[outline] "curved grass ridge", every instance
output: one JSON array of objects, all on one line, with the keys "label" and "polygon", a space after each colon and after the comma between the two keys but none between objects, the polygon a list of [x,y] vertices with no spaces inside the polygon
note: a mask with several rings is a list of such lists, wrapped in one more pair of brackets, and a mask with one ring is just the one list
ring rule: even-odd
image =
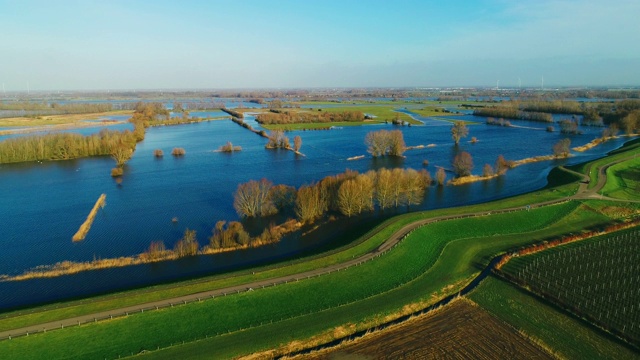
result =
[{"label": "curved grass ridge", "polygon": [[100,208],[105,206],[106,194],[102,193],[93,207],[84,223],[80,227],[78,231],[73,235],[72,240],[74,242],[76,242],[84,240],[90,229],[97,213]]},{"label": "curved grass ridge", "polygon": [[[99,357],[111,357],[169,346],[177,341],[194,341],[226,333],[241,334],[249,329],[258,329],[268,324],[286,329],[288,321],[296,322],[295,326],[276,336],[288,338],[291,331],[306,329],[301,333],[306,337],[309,329],[317,333],[331,326],[338,325],[358,307],[357,316],[370,322],[371,310],[376,309],[388,315],[412,302],[429,302],[456,290],[456,286],[443,288],[442,276],[449,278],[448,283],[462,284],[478,271],[474,265],[478,251],[493,253],[496,246],[501,248],[508,244],[518,244],[528,240],[518,234],[545,228],[559,219],[574,214],[578,203],[570,202],[533,210],[475,218],[449,220],[427,225],[413,232],[392,251],[374,260],[349,269],[311,279],[181,306],[168,310],[147,312],[126,318],[25,337],[11,340],[11,344],[18,347],[34,345],[39,351],[29,354],[34,358],[55,357],[57,352],[72,349],[80,356]],[[109,336],[97,336],[106,340],[88,346],[90,337],[96,339],[96,331]],[[67,344],[64,349],[51,349],[50,345],[61,342]],[[0,343],[0,354],[7,350],[7,341]],[[261,340],[255,350],[263,350],[265,345]],[[510,225],[501,229],[494,226],[500,223]],[[322,317],[308,323],[307,318]],[[555,225],[556,232],[566,227]],[[243,351],[236,348],[232,352]],[[235,354],[225,353],[225,357]]]}]

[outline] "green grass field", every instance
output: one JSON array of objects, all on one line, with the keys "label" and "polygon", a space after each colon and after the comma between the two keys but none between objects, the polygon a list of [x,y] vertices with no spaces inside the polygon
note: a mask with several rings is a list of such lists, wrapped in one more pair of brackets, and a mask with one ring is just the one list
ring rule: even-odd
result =
[{"label": "green grass field", "polygon": [[596,329],[582,320],[577,319],[553,306],[535,298],[505,281],[494,277],[488,277],[469,297],[474,301],[500,319],[513,326],[535,342],[541,343],[545,347],[562,358],[573,359],[637,359],[637,354],[608,335]]},{"label": "green grass field", "polygon": [[607,182],[601,192],[605,196],[627,200],[640,200],[640,158],[634,158],[634,159],[618,164],[612,166],[607,169]]}]

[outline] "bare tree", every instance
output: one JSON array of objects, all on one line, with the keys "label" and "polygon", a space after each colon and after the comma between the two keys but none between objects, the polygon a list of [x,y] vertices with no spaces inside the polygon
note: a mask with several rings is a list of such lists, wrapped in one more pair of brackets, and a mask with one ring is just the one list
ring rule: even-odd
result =
[{"label": "bare tree", "polygon": [[392,176],[392,172],[385,168],[381,168],[383,169],[378,170],[376,174],[375,189],[376,199],[379,206],[383,210],[392,206],[393,200],[392,184],[394,180]]},{"label": "bare tree", "polygon": [[403,137],[403,133],[399,130],[394,130],[389,132],[388,147],[388,154],[392,156],[402,156],[406,149],[406,146]]},{"label": "bare tree", "polygon": [[302,144],[302,140],[300,136],[295,136],[294,139],[294,151],[298,152],[300,149]]},{"label": "bare tree", "polygon": [[178,257],[192,256],[197,254],[198,248],[198,243],[196,237],[196,230],[191,230],[187,228],[184,233],[183,237],[176,243],[174,247],[174,251]]},{"label": "bare tree", "polygon": [[453,126],[451,129],[451,134],[454,141],[456,145],[458,145],[461,138],[463,138],[467,136],[469,132],[469,131],[464,121],[455,121]]},{"label": "bare tree", "polygon": [[494,175],[495,175],[495,173],[493,167],[489,164],[485,164],[483,168],[483,176],[486,177],[490,177]]},{"label": "bare tree", "polygon": [[406,169],[400,181],[402,182],[402,187],[404,191],[403,199],[402,203],[408,206],[421,204],[423,202],[426,188],[430,182],[430,177],[426,171],[419,172],[413,169]]},{"label": "bare tree", "polygon": [[338,200],[340,211],[348,217],[362,213],[364,211],[373,209],[373,182],[369,176],[361,174],[355,178],[346,180],[342,183],[338,191]]},{"label": "bare tree", "polygon": [[473,168],[473,163],[471,155],[467,152],[464,151],[456,155],[452,163],[454,171],[458,177],[466,176],[470,175]]},{"label": "bare tree", "polygon": [[303,186],[298,189],[295,204],[295,212],[301,222],[311,222],[320,217],[324,214],[327,208],[327,203],[326,196],[323,196],[321,192],[321,187],[318,185],[312,185],[308,186]]},{"label": "bare tree", "polygon": [[509,163],[505,159],[503,155],[499,155],[496,161],[495,168],[495,170],[496,174],[500,175],[504,175],[508,169],[509,167]]},{"label": "bare tree", "polygon": [[389,133],[385,130],[379,130],[381,131],[370,132],[366,135],[365,139],[365,143],[368,147],[367,151],[374,157],[382,156],[386,154],[387,146],[388,148],[387,141],[388,136],[385,134]]},{"label": "bare tree", "polygon": [[263,179],[258,182],[254,180],[239,185],[234,195],[234,207],[240,216],[252,217],[261,216],[267,216],[277,213],[277,210],[270,197],[270,191],[273,185],[270,181]]},{"label": "bare tree", "polygon": [[556,158],[562,157],[566,157],[569,155],[570,151],[570,146],[571,142],[570,139],[566,138],[557,142],[553,147],[553,153]]},{"label": "bare tree", "polygon": [[388,130],[378,130],[380,131],[370,132],[365,136],[365,143],[368,149],[367,150],[371,155],[375,157],[387,155],[394,156],[401,156],[407,148],[404,141],[403,134],[400,130],[386,131]]},{"label": "bare tree", "polygon": [[116,167],[123,167],[126,162],[130,159],[133,153],[132,149],[124,144],[120,143],[112,147],[110,154],[112,158],[116,161]]},{"label": "bare tree", "polygon": [[634,111],[628,115],[623,118],[621,122],[622,128],[624,131],[626,135],[630,135],[634,133],[635,130],[638,126],[638,118],[640,114],[640,112],[636,111]]},{"label": "bare tree", "polygon": [[436,181],[439,186],[443,186],[445,184],[446,178],[446,173],[444,169],[445,168],[440,167],[436,172]]}]

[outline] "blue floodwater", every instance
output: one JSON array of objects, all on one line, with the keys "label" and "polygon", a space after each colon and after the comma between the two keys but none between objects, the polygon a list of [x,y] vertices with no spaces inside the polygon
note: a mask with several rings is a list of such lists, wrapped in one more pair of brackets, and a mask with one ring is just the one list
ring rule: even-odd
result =
[{"label": "blue floodwater", "polygon": [[[134,255],[145,251],[151,242],[161,240],[171,249],[187,227],[196,230],[200,244],[205,245],[217,220],[239,220],[233,208],[233,193],[239,183],[262,178],[296,187],[351,169],[363,172],[382,167],[407,167],[421,169],[423,160],[429,160],[428,169],[433,176],[437,165],[451,169],[451,160],[459,150],[471,152],[475,165],[473,173],[480,174],[485,163],[494,164],[499,154],[514,160],[533,156],[550,154],[552,146],[565,136],[557,132],[545,132],[546,123],[512,121],[523,129],[484,125],[484,118],[461,114],[456,118],[480,122],[469,126],[469,136],[456,148],[450,136],[451,122],[416,117],[426,122],[424,126],[397,127],[390,124],[349,127],[324,131],[295,131],[287,133],[288,137],[301,136],[303,158],[289,151],[264,149],[266,140],[228,120],[222,120],[175,126],[148,128],[145,140],[138,144],[135,154],[126,166],[122,184],[118,186],[109,173],[115,162],[107,157],[55,162],[0,165],[0,226],[2,230],[0,261],[0,274],[15,275],[34,267],[67,260],[78,261]],[[312,239],[296,237],[262,248],[133,267],[88,272],[59,278],[0,283],[0,309],[51,301],[155,283],[183,277],[217,272],[291,256],[327,243],[331,239],[317,236]],[[539,189],[545,185],[548,171],[559,164],[580,162],[598,157],[622,145],[623,140],[613,140],[584,153],[579,153],[569,160],[540,162],[517,167],[498,179],[454,187],[430,188],[422,208],[429,209],[455,206],[501,198]],[[381,129],[401,129],[407,145],[436,145],[422,149],[406,151],[406,158],[372,158],[350,161],[346,158],[367,154],[364,140],[366,133]],[[71,239],[101,193],[107,193],[106,207],[99,212],[85,241],[73,243]],[[573,146],[583,145],[599,135],[602,129],[585,127],[582,135],[570,136]],[[212,152],[228,141],[242,147],[242,151],[232,154]],[[170,156],[173,147],[183,147],[187,153],[182,159]],[[194,116],[224,116],[215,111],[190,113]],[[165,156],[161,159],[153,158],[153,149],[163,149]],[[251,116],[246,121],[259,128]],[[477,137],[478,143],[470,144],[471,137]]]}]

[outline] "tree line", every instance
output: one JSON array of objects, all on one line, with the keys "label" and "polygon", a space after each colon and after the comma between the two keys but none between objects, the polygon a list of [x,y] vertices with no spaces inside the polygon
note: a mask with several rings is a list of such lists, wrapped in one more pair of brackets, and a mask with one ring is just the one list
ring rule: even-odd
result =
[{"label": "tree line", "polygon": [[268,112],[257,114],[256,121],[262,125],[285,124],[310,123],[350,122],[359,122],[364,121],[365,117],[364,113],[357,111],[329,112],[311,112],[280,110],[273,109]]},{"label": "tree line", "polygon": [[383,169],[375,171],[372,170],[362,174],[349,170],[341,174],[326,177],[314,184],[304,185],[297,189],[286,185],[276,185],[265,179],[259,181],[253,180],[239,185],[234,195],[234,207],[241,217],[265,217],[288,211],[295,213],[298,220],[304,223],[311,223],[329,213],[337,213],[350,217],[378,208],[381,210],[421,204],[424,199],[426,188],[432,184],[432,178],[426,170],[417,171],[413,169]]},{"label": "tree line", "polygon": [[127,130],[121,132],[104,129],[98,133],[86,136],[73,133],[53,133],[41,135],[12,138],[0,142],[0,163],[10,163],[35,161],[66,160],[90,156],[111,155],[114,150],[123,147],[130,148],[135,145],[136,140],[132,132]]},{"label": "tree line", "polygon": [[477,116],[481,116],[502,118],[518,120],[523,120],[541,122],[553,122],[552,115],[547,113],[539,112],[521,111],[514,107],[502,106],[498,107],[492,106],[494,107],[485,107],[474,110],[473,115]]}]

